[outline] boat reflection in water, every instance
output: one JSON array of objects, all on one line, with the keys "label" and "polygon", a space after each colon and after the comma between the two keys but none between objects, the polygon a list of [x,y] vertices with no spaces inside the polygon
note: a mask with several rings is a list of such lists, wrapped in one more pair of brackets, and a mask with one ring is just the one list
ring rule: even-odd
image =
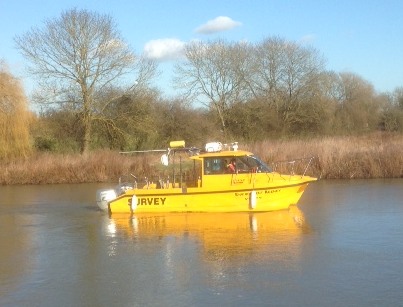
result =
[{"label": "boat reflection in water", "polygon": [[302,244],[302,234],[309,232],[309,228],[302,212],[297,206],[291,206],[286,210],[257,213],[177,213],[155,214],[139,214],[130,216],[113,214],[106,220],[107,224],[105,228],[108,235],[114,238],[123,238],[139,242],[145,239],[150,239],[154,238],[158,240],[173,237],[193,240],[197,246],[202,246],[200,252],[205,260],[240,259],[247,257],[246,261],[251,261],[256,256],[259,261],[266,259],[277,261],[291,261],[298,260]]}]

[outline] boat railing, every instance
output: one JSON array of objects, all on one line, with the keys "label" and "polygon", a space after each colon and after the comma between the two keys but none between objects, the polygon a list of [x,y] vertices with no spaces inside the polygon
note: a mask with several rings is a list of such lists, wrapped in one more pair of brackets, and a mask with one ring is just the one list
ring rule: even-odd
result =
[{"label": "boat railing", "polygon": [[319,176],[316,175],[320,169],[319,161],[317,156],[313,156],[311,157],[307,157],[290,160],[284,161],[279,161],[271,163],[271,167],[273,171],[282,174],[290,175],[294,176],[295,175],[299,175],[302,177],[307,175],[317,177]]},{"label": "boat railing", "polygon": [[167,175],[166,176],[158,175],[142,176],[142,177],[131,174],[128,176],[121,176],[119,179],[118,189],[120,193],[124,193],[127,189],[156,189],[179,188],[197,186],[197,177],[192,173],[188,172],[184,172],[181,174],[177,173],[173,176]]}]

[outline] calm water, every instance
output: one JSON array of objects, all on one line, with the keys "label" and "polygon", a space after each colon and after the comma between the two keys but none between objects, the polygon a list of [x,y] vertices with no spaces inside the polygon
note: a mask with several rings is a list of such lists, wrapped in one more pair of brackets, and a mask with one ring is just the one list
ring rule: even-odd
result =
[{"label": "calm water", "polygon": [[95,191],[103,185],[72,185],[0,187],[0,306],[274,306],[403,306],[403,179],[386,180],[323,181],[310,185],[298,206],[288,211],[256,214],[182,214],[109,217],[95,208]]}]

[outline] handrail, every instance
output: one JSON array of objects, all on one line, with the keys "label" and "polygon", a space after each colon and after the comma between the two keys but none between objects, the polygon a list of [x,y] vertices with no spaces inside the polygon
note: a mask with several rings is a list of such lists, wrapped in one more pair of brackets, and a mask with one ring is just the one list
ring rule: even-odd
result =
[{"label": "handrail", "polygon": [[289,165],[291,166],[291,170],[289,171],[291,175],[295,175],[295,172],[298,164],[299,166],[301,162],[308,161],[305,163],[307,163],[303,170],[301,177],[306,175],[307,172],[310,166],[312,166],[314,160],[318,159],[318,157],[317,156],[313,156],[311,157],[307,157],[290,160],[286,160],[278,161],[271,163],[272,168],[274,172],[284,173],[283,170],[279,171],[277,170],[283,165]]}]

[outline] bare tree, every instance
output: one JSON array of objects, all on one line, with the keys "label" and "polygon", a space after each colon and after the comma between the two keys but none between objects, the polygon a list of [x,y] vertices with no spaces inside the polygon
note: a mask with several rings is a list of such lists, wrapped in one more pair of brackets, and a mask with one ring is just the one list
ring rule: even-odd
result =
[{"label": "bare tree", "polygon": [[269,38],[260,43],[255,46],[253,56],[253,72],[250,74],[252,87],[255,89],[254,92],[256,98],[264,98],[269,105],[274,105],[278,111],[279,110],[281,98],[281,91],[283,87],[282,83],[285,78],[285,48],[286,42],[282,39],[276,37],[272,38]]},{"label": "bare tree", "polygon": [[175,68],[176,78],[175,77],[176,86],[186,90],[186,96],[195,98],[204,105],[216,111],[222,127],[225,135],[226,133],[226,113],[230,105],[238,101],[246,99],[247,94],[247,86],[245,82],[245,74],[247,73],[249,64],[248,55],[248,45],[244,43],[235,43],[231,44],[220,40],[212,43],[194,42],[185,47],[185,61],[177,64]]},{"label": "bare tree", "polygon": [[278,112],[282,111],[284,120],[287,120],[288,116],[298,108],[299,104],[305,101],[309,101],[314,94],[318,87],[318,78],[323,71],[324,61],[315,49],[302,46],[296,43],[287,41],[277,37],[273,37],[264,40],[255,46],[253,60],[253,72],[250,74],[252,87],[256,90],[254,92],[257,97],[264,97],[268,103],[274,105]]},{"label": "bare tree", "polygon": [[[82,126],[82,152],[86,153],[89,149],[91,138],[91,125],[99,111],[96,107],[96,93],[101,92],[107,87],[122,80],[123,76],[132,71],[135,58],[129,47],[120,36],[111,17],[107,15],[102,15],[84,10],[73,9],[62,13],[60,18],[46,21],[43,29],[32,29],[23,35],[14,37],[17,47],[30,62],[29,72],[39,79],[40,91],[37,91],[35,98],[37,102],[52,104],[71,104],[73,109],[78,113]],[[127,88],[133,86],[128,84]]]}]

